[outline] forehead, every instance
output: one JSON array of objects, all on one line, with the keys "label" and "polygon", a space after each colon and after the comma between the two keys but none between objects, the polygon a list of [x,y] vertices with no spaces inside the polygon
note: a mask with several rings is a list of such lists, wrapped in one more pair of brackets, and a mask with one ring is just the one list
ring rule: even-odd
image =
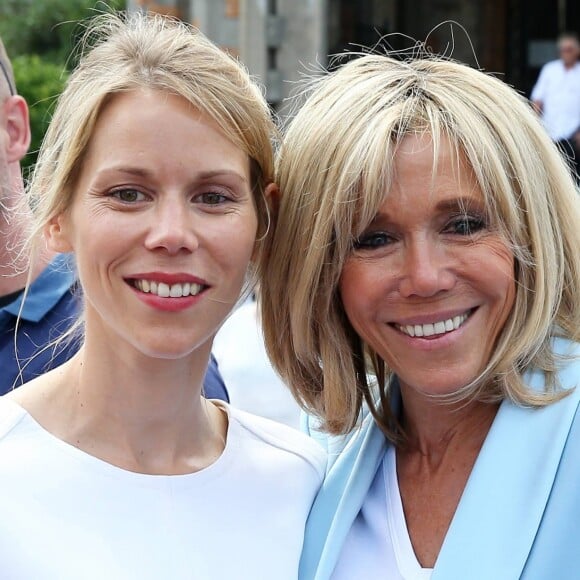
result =
[{"label": "forehead", "polygon": [[96,155],[114,161],[119,155],[147,161],[153,156],[159,164],[168,159],[180,166],[189,164],[195,167],[208,163],[212,164],[219,161],[224,167],[230,165],[249,171],[249,156],[225,134],[214,120],[196,108],[182,96],[151,89],[138,89],[117,94],[111,97],[100,112],[88,144],[87,160]]},{"label": "forehead", "polygon": [[419,204],[424,207],[460,199],[476,201],[480,203],[484,201],[483,196],[470,165],[461,149],[444,137],[434,139],[428,134],[410,134],[403,138],[396,150],[391,181],[384,198],[382,209],[395,208],[399,212],[404,205],[406,210],[415,211]]},{"label": "forehead", "polygon": [[398,145],[395,152],[393,178],[395,182],[405,176],[420,179],[451,181],[473,180],[473,172],[465,154],[459,146],[444,135],[439,136],[428,133],[412,133],[405,136]]}]

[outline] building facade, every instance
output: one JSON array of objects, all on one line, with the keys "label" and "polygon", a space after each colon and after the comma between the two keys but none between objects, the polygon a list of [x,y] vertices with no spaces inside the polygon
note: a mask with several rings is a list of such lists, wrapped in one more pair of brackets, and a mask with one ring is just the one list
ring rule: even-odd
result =
[{"label": "building facade", "polygon": [[432,50],[496,73],[527,95],[542,64],[556,56],[555,38],[564,30],[580,31],[580,2],[576,0],[129,0],[128,8],[132,10],[151,10],[172,15],[192,23],[225,49],[238,56],[266,87],[268,99],[276,109],[304,77],[314,74],[329,63],[329,55],[364,47],[400,50],[412,49],[417,41],[425,41]]}]

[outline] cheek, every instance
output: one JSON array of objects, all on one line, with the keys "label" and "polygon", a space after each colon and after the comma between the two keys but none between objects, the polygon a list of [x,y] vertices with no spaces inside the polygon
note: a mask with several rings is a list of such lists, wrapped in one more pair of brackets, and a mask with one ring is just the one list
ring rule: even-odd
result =
[{"label": "cheek", "polygon": [[486,276],[482,279],[488,284],[491,293],[496,292],[499,302],[503,302],[505,309],[511,310],[515,299],[515,261],[513,255],[507,246],[502,242],[498,242],[490,246],[486,259],[481,261],[481,269],[478,275],[482,276]]},{"label": "cheek", "polygon": [[223,221],[212,228],[209,240],[215,256],[219,258],[224,264],[228,264],[233,269],[246,271],[255,249],[257,230],[257,218],[254,212],[250,215],[239,215],[234,219]]},{"label": "cheek", "polygon": [[339,282],[339,292],[344,309],[347,316],[353,327],[359,332],[360,330],[360,323],[368,319],[372,311],[376,298],[374,295],[377,288],[376,284],[371,283],[369,270],[357,261],[352,260],[348,260],[343,269]]}]

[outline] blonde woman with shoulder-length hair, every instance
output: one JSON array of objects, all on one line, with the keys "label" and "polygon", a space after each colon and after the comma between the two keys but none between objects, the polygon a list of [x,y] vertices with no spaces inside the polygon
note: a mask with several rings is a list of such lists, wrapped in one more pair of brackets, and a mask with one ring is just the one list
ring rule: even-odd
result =
[{"label": "blonde woman with shoulder-length hair", "polygon": [[268,199],[273,191],[273,124],[264,98],[243,67],[190,26],[160,16],[108,14],[94,19],[87,30],[85,52],[58,102],[29,188],[37,221],[36,231],[51,252],[72,254],[83,293],[82,346],[72,359],[0,399],[0,576],[17,580],[94,580],[224,578],[296,578],[307,516],[324,472],[324,452],[303,433],[202,397],[202,386],[214,336],[262,260],[262,249],[269,234]]},{"label": "blonde woman with shoulder-length hair", "polygon": [[309,518],[300,574],[306,579],[345,579],[354,577],[509,579],[572,578],[580,566],[576,540],[580,532],[580,496],[574,491],[580,476],[580,424],[577,420],[580,371],[580,200],[567,167],[527,101],[499,79],[455,62],[430,55],[401,61],[382,55],[363,55],[317,81],[302,108],[286,129],[275,176],[281,192],[276,231],[270,243],[261,289],[263,322],[268,350],[273,363],[311,417],[307,428],[329,451],[328,476]]}]

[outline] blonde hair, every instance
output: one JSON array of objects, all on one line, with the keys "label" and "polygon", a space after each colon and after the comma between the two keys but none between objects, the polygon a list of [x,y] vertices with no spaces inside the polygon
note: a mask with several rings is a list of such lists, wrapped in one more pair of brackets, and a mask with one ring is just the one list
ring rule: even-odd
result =
[{"label": "blonde hair", "polygon": [[251,162],[253,191],[258,215],[259,235],[263,235],[268,227],[268,212],[263,195],[265,187],[273,178],[273,150],[274,126],[268,106],[261,91],[240,63],[216,46],[199,31],[182,22],[159,15],[136,13],[110,13],[99,15],[90,21],[81,46],[82,57],[60,97],[40,151],[29,189],[37,219],[37,235],[51,218],[66,211],[71,205],[76,181],[97,120],[103,108],[116,93],[142,88],[153,89],[181,96],[217,123],[229,139],[249,156]]},{"label": "blonde hair", "polygon": [[[580,333],[580,202],[566,163],[546,133],[526,100],[500,80],[458,63],[431,56],[402,61],[382,55],[364,55],[315,82],[312,94],[287,128],[277,162],[277,179],[282,195],[275,235],[268,250],[269,265],[261,284],[262,315],[267,348],[273,363],[304,408],[320,417],[324,428],[332,433],[345,433],[355,426],[363,401],[367,402],[384,432],[395,441],[405,437],[390,408],[388,389],[391,372],[381,357],[354,332],[344,311],[338,291],[340,275],[354,243],[375,216],[390,185],[396,149],[406,135],[418,132],[432,135],[436,160],[440,138],[446,138],[467,161],[485,198],[488,211],[515,257],[516,296],[513,309],[500,335],[488,365],[480,378],[457,393],[457,401],[476,399],[493,402],[508,398],[519,404],[542,406],[562,396],[553,381],[555,362],[550,345],[551,336],[561,335],[578,341]],[[522,373],[533,366],[551,375],[546,393],[533,393],[523,384]],[[367,376],[370,371],[377,376],[379,404]]]}]

